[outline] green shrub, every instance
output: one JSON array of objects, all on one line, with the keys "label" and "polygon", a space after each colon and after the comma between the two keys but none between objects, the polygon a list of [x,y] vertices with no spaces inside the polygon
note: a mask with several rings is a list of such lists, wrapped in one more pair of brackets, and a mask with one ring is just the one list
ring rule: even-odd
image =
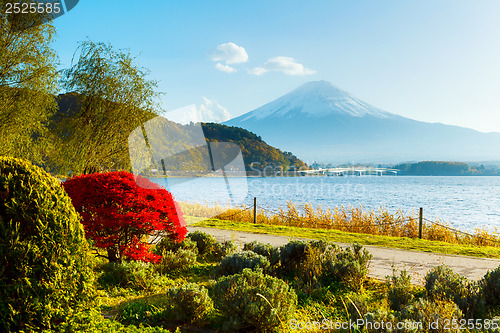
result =
[{"label": "green shrub", "polygon": [[0,331],[37,330],[50,328],[67,320],[76,311],[93,306],[95,298],[95,291],[93,286],[94,278],[88,244],[85,238],[83,228],[69,198],[57,180],[41,169],[19,159],[0,157]]},{"label": "green shrub", "polygon": [[180,287],[168,290],[168,299],[171,305],[168,317],[177,322],[196,322],[204,319],[213,309],[213,300],[209,297],[207,289],[194,283],[189,283]]},{"label": "green shrub", "polygon": [[296,286],[306,293],[311,292],[325,283],[329,283],[333,281],[339,281],[356,290],[361,289],[367,274],[369,261],[372,257],[370,253],[359,244],[353,244],[352,248],[343,249],[330,242],[319,240],[310,242],[300,241],[291,241],[278,249],[268,244],[263,244],[256,242],[245,244],[244,249],[252,251],[265,256],[270,260],[272,266],[270,271],[276,276],[289,278],[291,274],[295,278]]},{"label": "green shrub", "polygon": [[[413,321],[405,319],[401,320],[398,320],[391,311],[384,307],[378,307],[369,312],[365,313],[363,317],[366,323],[371,323],[372,327],[376,323],[380,323],[384,322],[386,323],[390,322],[393,328],[397,326],[397,322],[401,322],[405,323],[406,321],[411,322]],[[376,332],[385,333],[390,331],[382,327],[379,329],[372,328],[366,331],[372,333]],[[397,330],[396,332],[400,333],[404,332],[407,333],[411,332],[412,333],[417,333],[423,330]],[[385,326],[388,327],[387,323]]]},{"label": "green shrub", "polygon": [[452,332],[463,332],[459,329],[445,329],[446,328],[445,324],[448,323],[448,327],[452,328],[452,320],[459,320],[462,318],[462,314],[458,306],[454,302],[447,300],[440,300],[430,301],[430,300],[420,298],[403,309],[400,316],[403,319],[422,323],[422,329],[417,332],[427,331],[425,330],[430,327],[431,323],[437,323],[437,327],[429,331],[434,332],[445,333]]},{"label": "green shrub", "polygon": [[306,289],[315,289],[321,286],[324,279],[325,273],[327,270],[327,263],[336,257],[339,250],[339,247],[332,243],[321,240],[307,242],[306,255],[300,265],[300,269],[298,270],[296,275],[301,278],[306,285]]},{"label": "green shrub", "polygon": [[197,250],[200,256],[205,256],[215,251],[217,241],[212,235],[196,230],[197,231],[191,232],[187,235],[187,239],[188,239],[196,243]]},{"label": "green shrub", "polygon": [[408,273],[406,269],[403,269],[398,276],[395,269],[393,269],[393,276],[387,276],[388,299],[389,303],[391,309],[395,311],[399,311],[407,305],[413,300],[414,296],[412,292],[413,288],[411,282],[411,277]]},{"label": "green shrub", "polygon": [[98,281],[103,287],[107,288],[118,287],[131,288],[136,290],[155,291],[172,284],[172,283],[168,278],[159,276],[155,271],[155,267],[153,264],[136,261],[129,261],[131,262],[113,263],[108,263],[102,266],[102,274],[98,277]]},{"label": "green shrub", "polygon": [[310,287],[319,286],[319,283],[325,269],[325,265],[327,261],[334,257],[337,252],[337,246],[332,243],[321,240],[307,242],[301,241],[292,241],[281,247],[279,252],[280,256],[280,268],[279,273],[286,274],[293,273],[293,275],[298,277]]},{"label": "green shrub", "polygon": [[322,240],[316,240],[308,242],[308,247],[310,247],[318,250],[319,252],[324,253],[331,252],[329,251],[335,252],[339,247],[335,244],[334,243]]},{"label": "green shrub", "polygon": [[232,241],[225,241],[220,243],[211,235],[197,230],[188,234],[187,238],[195,242],[200,257],[206,260],[215,261],[219,261],[225,256],[229,254],[234,253],[237,249],[237,245]]},{"label": "green shrub", "polygon": [[254,252],[250,251],[242,251],[244,252],[237,253],[227,256],[225,256],[215,270],[215,275],[217,276],[230,275],[240,273],[246,268],[253,269],[259,268],[263,270],[267,270],[269,268],[270,264],[267,258]]},{"label": "green shrub", "polygon": [[295,310],[297,302],[297,297],[294,291],[283,281],[277,278],[265,275],[260,271],[255,272],[249,269],[244,269],[242,273],[223,277],[219,279],[213,288],[213,297],[216,308],[220,310],[224,317],[223,329],[229,330],[246,329],[255,329],[260,332],[273,332],[278,331],[281,323],[286,324],[293,314]]},{"label": "green shrub", "polygon": [[255,241],[244,244],[243,250],[248,251],[252,251],[267,258],[269,261],[271,266],[274,266],[278,264],[280,259],[280,251],[279,247],[275,247],[270,244],[266,244]]},{"label": "green shrub", "polygon": [[301,263],[305,260],[306,256],[307,242],[301,241],[291,241],[286,244],[280,247],[280,260],[281,270],[283,273],[292,272],[297,272],[300,268]]},{"label": "green shrub", "polygon": [[188,269],[196,263],[197,255],[196,248],[195,250],[179,248],[177,251],[168,250],[162,252],[162,258],[160,263],[154,265],[157,272],[161,274],[165,274],[182,272]]},{"label": "green shrub", "polygon": [[363,283],[368,272],[369,262],[373,257],[361,244],[354,243],[352,246],[341,250],[333,251],[328,252],[329,258],[326,259],[326,265],[325,276],[329,279],[339,281],[348,287],[354,290],[361,290],[363,287]]},{"label": "green shrub", "polygon": [[480,289],[485,301],[486,305],[493,307],[500,305],[500,266],[492,271],[488,271],[486,275],[482,279],[480,282]]},{"label": "green shrub", "polygon": [[235,242],[228,240],[226,240],[221,243],[219,242],[216,243],[215,257],[216,260],[220,260],[224,257],[231,254],[235,253],[238,249],[238,247],[235,243]]},{"label": "green shrub", "polygon": [[166,322],[189,323],[197,322],[204,319],[213,309],[213,303],[206,288],[193,283],[189,283],[182,286],[169,289],[167,293],[163,294],[157,294],[140,299],[131,301],[121,307],[120,316],[120,320],[125,323],[132,324],[144,323],[154,326],[162,325]]},{"label": "green shrub", "polygon": [[463,314],[468,318],[472,318],[480,314],[480,310],[482,309],[482,301],[480,298],[478,284],[453,272],[452,269],[444,265],[434,267],[431,271],[429,271],[425,278],[425,287],[427,295],[430,300],[443,299],[455,302],[460,308]]},{"label": "green shrub", "polygon": [[306,249],[306,255],[300,266],[300,268],[295,275],[301,279],[306,285],[300,287],[304,292],[308,293],[321,286],[321,279],[324,274],[325,266],[325,252],[321,248],[313,246],[308,245]]},{"label": "green shrub", "polygon": [[168,237],[163,237],[156,245],[153,250],[153,253],[160,255],[164,252],[168,251],[177,252],[179,249],[190,250],[197,254],[198,252],[197,243],[191,239],[187,238],[180,242],[176,242]]},{"label": "green shrub", "polygon": [[356,320],[364,317],[368,312],[368,302],[365,295],[361,294],[353,294],[345,300],[347,311],[351,320]]},{"label": "green shrub", "polygon": [[156,305],[156,304],[141,300],[135,301],[135,300],[122,305],[119,318],[122,323],[127,324],[140,324],[140,323],[153,326],[160,325],[162,321],[157,319],[162,317],[165,310],[166,305],[161,303],[161,306]]},{"label": "green shrub", "polygon": [[425,277],[425,288],[429,299],[433,300],[442,298],[447,299],[452,301],[463,294],[464,286],[466,279],[458,274],[453,272],[452,269],[444,265],[434,267],[431,271],[429,271]]}]

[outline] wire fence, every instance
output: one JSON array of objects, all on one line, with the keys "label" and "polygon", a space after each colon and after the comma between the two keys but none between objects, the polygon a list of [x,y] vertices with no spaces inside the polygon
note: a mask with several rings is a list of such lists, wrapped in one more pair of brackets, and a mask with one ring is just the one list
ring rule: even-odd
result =
[{"label": "wire fence", "polygon": [[228,216],[227,215],[223,215],[224,213],[216,215],[219,216],[224,216],[225,219],[230,219],[238,215],[240,215],[246,211],[247,211],[254,208],[253,207],[239,208],[236,207],[231,209],[240,209]]},{"label": "wire fence", "polygon": [[[372,227],[381,227],[394,225],[401,224],[415,220],[414,218],[410,218],[401,220],[386,222],[379,222],[371,224],[355,225],[349,224],[339,225],[335,226],[340,227],[343,229],[364,229]],[[281,216],[285,219],[292,220],[298,222],[302,222],[307,221],[307,216],[292,216],[288,215],[282,210],[274,210],[260,206],[257,206],[256,209],[257,214],[267,213],[271,216]],[[230,219],[245,212],[255,208],[248,206],[243,206],[246,207],[229,215],[225,215],[224,213],[218,215],[226,219]],[[317,225],[322,225],[326,227],[330,227],[333,225],[326,223],[314,223]],[[231,210],[238,209],[238,206],[230,209]]]},{"label": "wire fence", "polygon": [[[415,217],[393,216],[370,216],[363,221],[355,221],[354,217],[344,216],[343,221],[336,221],[322,222],[326,219],[316,216],[309,216],[307,211],[304,207],[304,214],[300,214],[298,210],[288,211],[281,209],[276,210],[261,205],[251,206],[244,205],[242,208],[235,207],[228,210],[232,213],[229,216],[223,213],[218,215],[221,219],[234,220],[239,216],[248,221],[261,222],[265,224],[278,224],[327,229],[334,229],[342,231],[355,232],[393,236],[405,236],[413,238],[419,237],[431,240],[442,240],[448,242],[460,243],[464,242],[476,245],[487,245],[500,246],[500,235],[491,233],[491,237],[485,237],[489,232],[484,232],[481,234],[472,234],[426,218],[422,216]],[[248,214],[248,210],[254,210],[254,214]],[[448,231],[444,236],[444,230]]]},{"label": "wire fence", "polygon": [[452,232],[457,234],[461,234],[465,236],[487,242],[492,242],[498,244],[500,244],[500,240],[491,238],[487,238],[462,231],[442,224],[435,221],[430,220],[426,218],[422,219],[429,223],[430,223],[439,227],[442,228],[449,230]]}]

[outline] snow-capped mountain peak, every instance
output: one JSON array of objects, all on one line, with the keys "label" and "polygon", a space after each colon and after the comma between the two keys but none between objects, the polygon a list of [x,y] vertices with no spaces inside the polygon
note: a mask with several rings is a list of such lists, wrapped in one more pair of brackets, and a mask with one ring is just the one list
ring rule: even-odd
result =
[{"label": "snow-capped mountain peak", "polygon": [[287,94],[259,108],[240,117],[240,121],[255,120],[259,120],[270,117],[282,117],[289,118],[298,116],[298,113],[303,113],[299,116],[316,117],[321,117],[335,115],[346,115],[356,117],[360,117],[371,116],[379,118],[390,118],[396,116],[368,104],[358,99],[347,92],[339,88],[327,81],[312,81],[304,84]]},{"label": "snow-capped mountain peak", "polygon": [[255,133],[268,143],[283,150],[292,152],[306,161],[312,161],[344,163],[353,161],[382,163],[415,160],[448,160],[483,161],[500,159],[500,133],[485,134],[470,129],[441,124],[435,124],[417,121],[384,111],[366,103],[326,81],[315,81],[306,83],[287,94],[257,109],[225,122],[225,124],[244,128]]}]

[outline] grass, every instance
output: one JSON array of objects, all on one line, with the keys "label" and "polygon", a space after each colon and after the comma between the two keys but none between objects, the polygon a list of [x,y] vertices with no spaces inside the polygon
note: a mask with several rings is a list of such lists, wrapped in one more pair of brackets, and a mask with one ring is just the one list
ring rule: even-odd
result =
[{"label": "grass", "polygon": [[[256,216],[257,223],[261,225],[297,227],[306,227],[310,229],[329,230],[337,230],[352,233],[399,237],[417,239],[419,234],[419,217],[414,211],[406,213],[401,210],[392,213],[382,207],[375,211],[364,210],[363,207],[338,207],[324,209],[320,206],[314,208],[310,203],[301,206],[288,202],[287,207],[274,211],[259,207]],[[497,230],[475,229],[473,234],[467,233],[451,228],[449,224],[444,223],[438,220],[434,221],[426,221],[423,225],[423,239],[461,245],[488,247],[500,247],[500,234]],[[237,222],[252,223],[254,219],[252,207],[232,207],[216,205],[212,206],[193,203],[179,203],[185,215],[203,218],[213,218]]]},{"label": "grass", "polygon": [[500,259],[500,248],[496,247],[486,246],[463,245],[441,241],[434,241],[415,238],[378,235],[355,233],[329,229],[320,229],[275,225],[257,224],[216,219],[201,220],[198,218],[187,217],[188,224],[195,226],[215,228],[229,230],[268,234],[286,236],[292,238],[321,239],[334,242],[349,243],[357,242],[361,244],[420,251],[426,252],[473,256],[477,257],[492,258]]},{"label": "grass", "polygon": [[[113,317],[118,314],[123,305],[140,300],[146,300],[150,297],[158,294],[158,291],[139,291],[132,288],[124,287],[115,287],[111,288],[99,289],[98,292],[99,297],[103,314]],[[196,283],[205,287],[210,279],[210,273],[215,267],[217,263],[209,262],[198,262],[187,270],[181,274],[176,274],[169,277],[171,281],[168,286],[159,289],[167,289],[174,286],[180,286],[189,283]],[[98,273],[101,271],[97,269]]]}]

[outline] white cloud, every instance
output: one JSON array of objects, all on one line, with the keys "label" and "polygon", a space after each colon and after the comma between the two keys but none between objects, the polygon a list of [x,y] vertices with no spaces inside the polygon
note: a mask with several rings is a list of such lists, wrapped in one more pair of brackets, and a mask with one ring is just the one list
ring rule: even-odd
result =
[{"label": "white cloud", "polygon": [[220,63],[217,63],[215,67],[219,70],[228,73],[233,73],[237,71],[236,69],[228,65],[224,65]]},{"label": "white cloud", "polygon": [[164,117],[172,121],[185,125],[191,122],[195,123],[200,122],[223,122],[232,118],[231,114],[223,107],[215,101],[207,98],[203,96],[203,103],[198,106],[194,104],[170,111],[164,114]]},{"label": "white cloud", "polygon": [[232,64],[243,63],[248,61],[248,55],[243,47],[237,45],[231,42],[218,45],[216,49],[212,53],[212,57],[211,57],[213,61],[222,62],[226,64]]},{"label": "white cloud", "polygon": [[223,122],[228,120],[232,118],[231,114],[227,110],[227,109],[223,107],[215,101],[204,97],[203,98],[204,103],[199,106],[198,109],[202,117],[201,118],[203,122]]},{"label": "white cloud", "polygon": [[316,73],[316,71],[306,68],[302,64],[298,63],[291,57],[278,56],[268,60],[263,66],[259,67],[255,67],[247,71],[251,74],[258,75],[262,75],[268,72],[281,72],[287,75],[308,75]]}]

